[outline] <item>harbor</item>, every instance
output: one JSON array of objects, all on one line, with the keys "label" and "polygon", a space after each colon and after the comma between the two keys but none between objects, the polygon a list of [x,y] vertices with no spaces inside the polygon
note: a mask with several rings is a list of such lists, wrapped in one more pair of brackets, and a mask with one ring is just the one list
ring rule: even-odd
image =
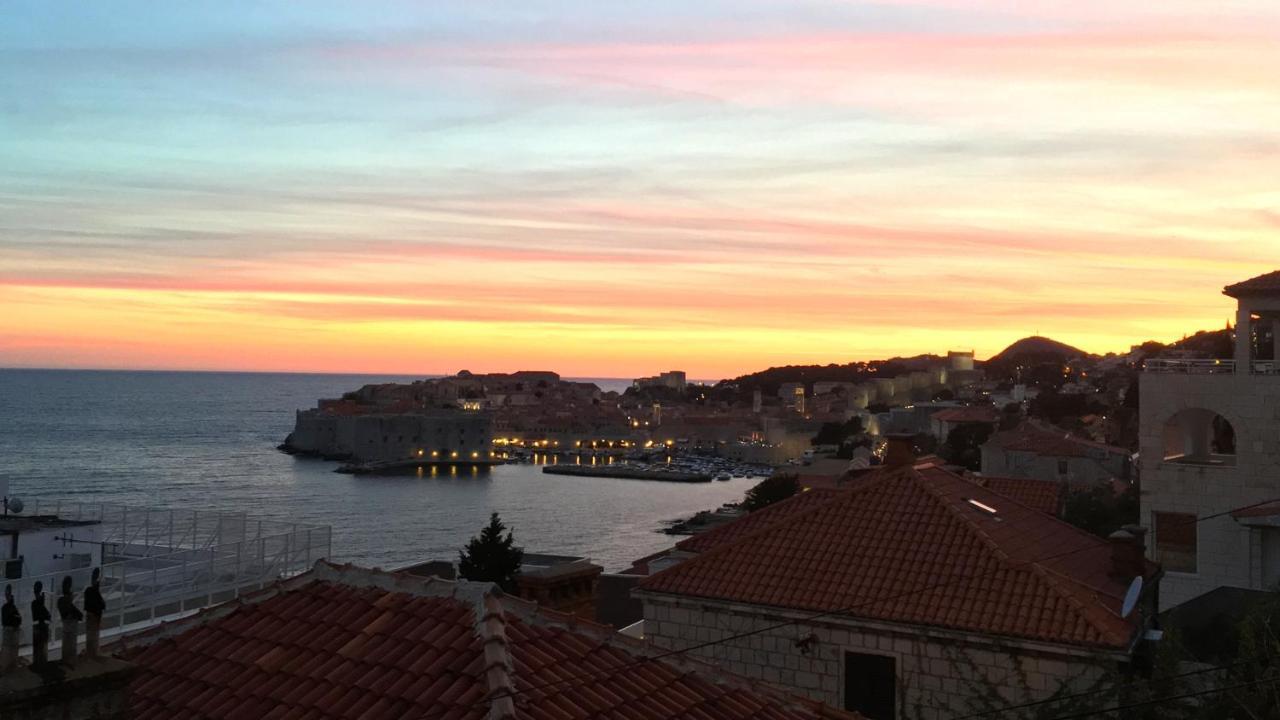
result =
[{"label": "harbor", "polygon": [[553,474],[583,477],[595,477],[689,483],[698,483],[711,482],[713,478],[709,473],[685,472],[677,470],[651,469],[639,466],[622,465],[612,466],[555,465],[544,466],[541,471],[545,474]]}]

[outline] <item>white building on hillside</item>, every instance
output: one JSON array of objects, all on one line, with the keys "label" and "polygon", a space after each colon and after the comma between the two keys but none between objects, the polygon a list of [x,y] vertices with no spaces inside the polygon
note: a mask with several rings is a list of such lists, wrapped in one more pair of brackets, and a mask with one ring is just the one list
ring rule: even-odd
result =
[{"label": "white building on hillside", "polygon": [[1253,332],[1265,321],[1280,329],[1280,271],[1227,287],[1223,292],[1239,301],[1235,358],[1148,360],[1141,381],[1142,522],[1152,528],[1151,558],[1163,564],[1166,574],[1161,586],[1161,604],[1169,608],[1221,587],[1275,590],[1280,584],[1280,502],[1268,502],[1280,497],[1280,396],[1280,346],[1254,353]]}]

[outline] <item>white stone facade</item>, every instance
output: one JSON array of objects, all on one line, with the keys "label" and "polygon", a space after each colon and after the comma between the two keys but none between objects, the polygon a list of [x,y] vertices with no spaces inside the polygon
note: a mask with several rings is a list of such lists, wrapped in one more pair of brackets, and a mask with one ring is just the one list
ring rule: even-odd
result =
[{"label": "white stone facade", "polygon": [[[690,652],[737,674],[786,687],[836,708],[848,708],[844,694],[846,652],[892,657],[896,665],[896,718],[915,720],[943,720],[1048,698],[1055,693],[1090,692],[1104,687],[1128,659],[1124,653],[1096,653],[1043,643],[1001,643],[998,638],[912,626],[833,617],[807,621],[804,613],[637,591],[644,604],[645,638],[661,649],[681,649],[711,642],[718,643]],[[723,642],[726,638],[766,628],[761,632]],[[811,636],[815,639],[802,649],[796,641]]]},{"label": "white stone facade", "polygon": [[994,442],[989,442],[981,447],[981,470],[984,475],[999,477],[1013,477],[1066,482],[1073,486],[1080,487],[1094,486],[1107,483],[1114,479],[1128,479],[1130,474],[1128,454],[1100,448],[1087,450],[1084,455],[1050,455],[1027,451],[1012,451],[1002,448]]},{"label": "white stone facade", "polygon": [[[1177,572],[1167,568],[1161,587],[1161,606],[1169,608],[1222,586],[1272,590],[1280,573],[1280,554],[1263,551],[1274,547],[1280,528],[1248,527],[1230,516],[1232,510],[1280,497],[1280,375],[1237,373],[1145,373],[1141,379],[1141,523],[1154,528],[1153,513],[1181,513],[1202,518],[1223,515],[1195,523],[1195,572]],[[1179,427],[1166,430],[1175,416],[1194,419],[1201,410],[1223,417],[1235,432],[1235,454],[1233,458],[1214,457],[1210,448],[1202,448],[1207,461],[1198,463],[1192,458],[1180,457],[1171,444],[1180,441]],[[1148,541],[1149,556],[1158,560],[1159,532]],[[1189,454],[1194,454],[1202,441],[1185,431]]]}]

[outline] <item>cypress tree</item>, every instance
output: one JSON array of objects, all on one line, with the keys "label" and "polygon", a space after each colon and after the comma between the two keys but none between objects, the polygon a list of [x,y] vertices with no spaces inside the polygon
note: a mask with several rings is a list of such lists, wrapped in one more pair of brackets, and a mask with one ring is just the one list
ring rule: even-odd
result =
[{"label": "cypress tree", "polygon": [[501,521],[497,512],[493,512],[487,526],[483,528],[479,535],[471,538],[464,550],[460,552],[459,575],[466,580],[495,583],[506,592],[516,592],[516,583],[523,557],[523,551],[514,545],[513,535]]}]

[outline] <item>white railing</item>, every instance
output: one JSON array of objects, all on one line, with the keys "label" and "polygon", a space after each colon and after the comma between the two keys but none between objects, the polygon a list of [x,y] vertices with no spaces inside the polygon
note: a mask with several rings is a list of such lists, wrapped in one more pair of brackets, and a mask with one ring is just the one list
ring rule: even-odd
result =
[{"label": "white railing", "polygon": [[1194,374],[1230,374],[1235,372],[1236,365],[1234,360],[1212,359],[1151,359],[1145,361],[1144,368],[1146,372],[1159,373]]},{"label": "white railing", "polygon": [[[1235,360],[1225,359],[1151,359],[1144,362],[1145,372],[1158,373],[1187,374],[1232,374],[1236,372],[1237,364]],[[1280,361],[1270,360],[1253,361],[1250,367],[1253,375],[1280,375]]]},{"label": "white railing", "polygon": [[[103,620],[103,631],[190,611],[227,601],[281,579],[307,571],[318,559],[331,557],[331,528],[246,518],[242,515],[162,510],[43,502],[22,513],[26,516],[58,514],[60,519],[86,521],[102,517],[101,590],[107,607]],[[93,566],[1,581],[11,585],[23,618],[22,644],[31,643],[31,604],[35,582],[42,582],[46,606],[53,618],[50,624],[51,657],[60,641],[60,619],[56,604],[64,577],[71,576],[76,606],[83,610],[83,590],[89,585]],[[136,531],[120,520],[139,521]]]},{"label": "white railing", "polygon": [[1267,361],[1255,361],[1253,364],[1253,373],[1263,375],[1273,375],[1280,374],[1280,362],[1272,360]]}]

